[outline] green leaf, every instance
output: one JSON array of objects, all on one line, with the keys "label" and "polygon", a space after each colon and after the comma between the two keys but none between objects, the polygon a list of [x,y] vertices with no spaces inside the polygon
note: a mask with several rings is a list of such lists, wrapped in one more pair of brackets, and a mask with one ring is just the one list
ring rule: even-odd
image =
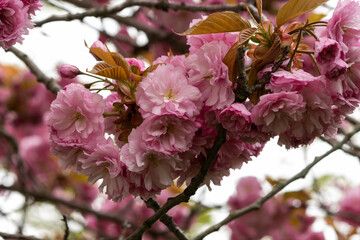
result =
[{"label": "green leaf", "polygon": [[326,0],[289,0],[286,4],[281,7],[277,15],[276,19],[277,27],[279,27],[293,19],[301,15],[311,11],[326,2],[328,1]]},{"label": "green leaf", "polygon": [[250,28],[251,26],[250,22],[237,13],[231,12],[217,12],[219,13],[214,13],[210,15],[204,20],[200,21],[184,32],[178,35],[189,35],[208,34],[212,33],[233,32],[238,32],[244,29]]}]

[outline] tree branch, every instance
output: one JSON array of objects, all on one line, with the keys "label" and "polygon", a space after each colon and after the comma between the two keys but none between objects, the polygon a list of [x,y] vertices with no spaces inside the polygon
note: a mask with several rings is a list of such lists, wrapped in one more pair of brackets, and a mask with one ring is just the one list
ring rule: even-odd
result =
[{"label": "tree branch", "polygon": [[341,142],[339,142],[335,145],[328,151],[322,155],[315,158],[313,162],[309,164],[303,169],[287,181],[281,182],[279,183],[267,194],[253,203],[241,209],[232,212],[224,219],[220,222],[210,227],[206,230],[193,239],[195,240],[200,240],[202,239],[211,233],[219,230],[221,227],[237,218],[255,210],[260,209],[265,202],[270,199],[287,186],[291,183],[301,178],[305,178],[309,171],[313,167],[323,159],[342,147],[346,142],[350,140],[351,137],[360,131],[360,125],[357,125],[352,132],[346,135]]},{"label": "tree branch", "polygon": [[[64,21],[81,20],[87,17],[107,17],[111,15],[119,12],[126,8],[136,6],[159,9],[165,11],[172,10],[176,11],[180,10],[194,12],[209,12],[228,11],[239,12],[246,11],[246,3],[240,3],[236,5],[189,5],[182,3],[172,3],[166,1],[162,1],[154,2],[145,0],[135,1],[130,0],[117,6],[110,8],[93,8],[80,13],[61,15],[54,15],[50,17],[40,21],[35,22],[35,27],[40,27],[47,23],[58,21]],[[252,5],[248,5],[249,9],[256,20],[258,21],[261,19],[258,15],[256,7]]]},{"label": "tree branch", "polygon": [[37,238],[30,236],[26,236],[19,234],[10,234],[2,232],[0,232],[0,236],[5,239],[18,240],[46,240],[44,239]]},{"label": "tree branch", "polygon": [[23,61],[30,70],[36,77],[38,82],[45,84],[46,88],[55,94],[57,94],[57,93],[61,88],[52,78],[48,78],[38,67],[27,55],[16,48],[14,47],[10,47],[7,51],[11,52],[16,56]]},{"label": "tree branch", "polygon": [[169,198],[165,204],[149,218],[144,222],[142,226],[138,228],[135,232],[128,237],[127,240],[136,240],[141,239],[142,234],[148,229],[159,219],[168,211],[175,206],[183,202],[187,202],[190,198],[197,190],[204,180],[207,173],[210,168],[216,157],[217,153],[222,145],[226,140],[226,131],[221,125],[219,128],[218,134],[215,141],[213,146],[207,153],[207,157],[198,174],[191,181],[188,187],[180,194],[173,198]]},{"label": "tree branch", "polygon": [[[173,220],[174,219],[170,216],[166,214],[160,218],[160,220],[161,222],[168,227],[169,230],[180,240],[189,240],[184,233],[177,225]],[[154,211],[158,211],[160,209],[160,205],[156,201],[151,198],[148,200],[144,200],[144,203],[145,201],[147,207],[153,209]]]},{"label": "tree branch", "polygon": [[88,207],[83,204],[79,204],[77,203],[64,200],[45,193],[41,193],[29,190],[21,190],[20,188],[13,186],[7,187],[9,186],[0,185],[0,189],[19,192],[25,195],[33,197],[35,200],[40,201],[53,203],[63,205],[68,207],[79,211],[84,213],[88,213],[94,215],[99,218],[109,220],[113,222],[119,223],[124,225],[128,224],[128,223],[118,216],[101,212],[92,209]]}]

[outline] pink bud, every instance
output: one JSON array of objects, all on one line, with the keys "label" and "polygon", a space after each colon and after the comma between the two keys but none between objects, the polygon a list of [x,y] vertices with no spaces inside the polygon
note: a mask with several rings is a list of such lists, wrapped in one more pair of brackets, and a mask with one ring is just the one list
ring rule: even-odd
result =
[{"label": "pink bud", "polygon": [[62,64],[58,69],[58,71],[61,77],[66,78],[70,78],[70,79],[74,78],[78,75],[81,74],[81,71],[76,67],[72,65],[66,64]]}]

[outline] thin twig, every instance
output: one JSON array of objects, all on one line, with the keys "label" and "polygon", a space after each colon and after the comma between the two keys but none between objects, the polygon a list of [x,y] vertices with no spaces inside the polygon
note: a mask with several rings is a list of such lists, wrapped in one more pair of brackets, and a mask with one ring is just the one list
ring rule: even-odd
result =
[{"label": "thin twig", "polygon": [[10,191],[16,191],[34,198],[38,201],[48,202],[63,205],[81,212],[91,214],[96,216],[99,218],[109,220],[113,222],[119,223],[124,225],[127,224],[121,217],[114,215],[101,212],[95,210],[86,206],[86,205],[68,201],[58,198],[55,197],[46,193],[41,193],[29,190],[23,191],[19,188],[14,186],[8,186],[0,185],[0,189],[2,189]]},{"label": "thin twig", "polygon": [[[173,220],[174,219],[170,216],[166,214],[160,218],[160,220],[161,222],[168,227],[169,230],[180,240],[189,240],[184,233],[177,225]],[[149,200],[144,200],[144,203],[145,201],[147,207],[152,209],[155,211],[159,210],[160,209],[160,205],[154,199],[150,198]]]},{"label": "thin twig", "polygon": [[[246,3],[240,3],[236,5],[190,5],[182,3],[176,3],[164,1],[153,2],[147,0],[133,1],[129,0],[117,6],[109,8],[93,8],[80,13],[61,15],[55,15],[40,21],[35,22],[35,27],[40,27],[47,23],[58,21],[64,21],[81,20],[87,17],[107,17],[117,13],[129,7],[136,6],[159,9],[164,11],[173,10],[177,11],[180,10],[194,12],[209,12],[228,11],[239,12],[246,11]],[[256,7],[252,5],[248,5],[251,12],[257,21],[261,19],[258,15]]]},{"label": "thin twig", "polygon": [[351,137],[360,131],[360,125],[357,125],[354,130],[345,136],[342,141],[338,143],[334,146],[328,151],[320,156],[315,157],[314,161],[309,164],[303,169],[287,181],[280,182],[267,194],[253,203],[243,208],[230,213],[227,217],[220,222],[210,227],[193,239],[196,240],[200,240],[202,239],[211,233],[219,230],[223,226],[239,217],[244,215],[255,210],[260,209],[265,202],[270,199],[291,183],[298,179],[305,178],[309,171],[313,167],[323,159],[342,147],[346,142],[350,140]]},{"label": "thin twig", "polygon": [[207,173],[215,159],[218,151],[223,144],[226,140],[226,131],[221,125],[219,128],[218,134],[215,141],[213,146],[207,153],[207,157],[199,172],[191,181],[188,187],[180,194],[173,198],[169,198],[165,204],[149,218],[132,234],[126,240],[136,240],[140,239],[144,232],[148,229],[159,219],[168,211],[175,206],[183,202],[187,202],[190,198],[197,190],[204,180]]},{"label": "thin twig", "polygon": [[63,218],[62,221],[64,222],[65,228],[64,233],[63,240],[67,240],[69,236],[70,232],[67,220],[67,217],[63,214],[62,213]]},{"label": "thin twig", "polygon": [[7,51],[11,52],[25,63],[25,64],[36,77],[38,82],[44,83],[47,89],[56,94],[61,88],[55,81],[54,79],[50,78],[47,77],[38,67],[26,54],[14,47],[10,47]]}]

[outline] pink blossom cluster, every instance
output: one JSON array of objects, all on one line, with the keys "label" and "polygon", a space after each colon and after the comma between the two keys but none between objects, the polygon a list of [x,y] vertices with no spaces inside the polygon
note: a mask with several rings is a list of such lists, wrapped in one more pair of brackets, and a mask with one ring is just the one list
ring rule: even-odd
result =
[{"label": "pink blossom cluster", "polygon": [[[224,64],[223,59],[237,39],[237,33],[206,34],[186,37],[191,50],[188,55],[176,55],[162,56],[155,60],[151,70],[146,71],[142,60],[126,59],[128,65],[137,69],[143,75],[133,90],[124,84],[105,99],[97,93],[92,92],[80,84],[70,84],[58,93],[47,119],[51,134],[52,151],[59,157],[61,165],[66,168],[73,167],[76,172],[89,176],[89,182],[94,183],[101,179],[100,189],[106,193],[111,200],[119,201],[130,194],[148,199],[173,184],[175,178],[180,183],[188,183],[199,171],[206,158],[207,151],[212,147],[221,124],[227,131],[226,141],[221,147],[203,183],[210,187],[211,183],[219,185],[223,177],[229,175],[230,169],[238,169],[260,153],[265,143],[271,138],[279,136],[278,144],[289,148],[309,144],[318,136],[323,135],[330,137],[334,136],[345,115],[352,112],[358,104],[360,99],[357,52],[360,48],[358,35],[360,28],[355,20],[360,12],[359,4],[351,0],[340,1],[327,27],[317,27],[318,40],[315,44],[314,56],[321,72],[316,76],[300,68],[299,62],[288,71],[282,68],[272,73],[272,63],[257,74],[260,79],[271,72],[271,77],[258,101],[236,101],[235,93],[237,84],[230,80],[228,66]],[[107,52],[107,48],[98,40],[93,45]],[[124,101],[124,94],[134,95]],[[194,19],[192,25],[199,21]]]},{"label": "pink blossom cluster", "polygon": [[[159,64],[154,71],[148,73],[137,86],[135,94],[137,108],[143,119],[139,126],[132,129],[125,141],[120,140],[123,132],[117,128],[115,116],[103,117],[112,112],[115,105],[121,103],[122,99],[117,93],[113,93],[105,99],[99,94],[91,92],[80,84],[70,84],[58,93],[56,100],[51,105],[51,110],[47,120],[51,134],[52,151],[60,158],[60,165],[66,168],[73,167],[77,172],[87,176],[91,184],[101,179],[100,189],[106,193],[112,200],[119,201],[130,194],[148,199],[173,184],[174,179],[178,179],[179,183],[188,182],[198,173],[205,158],[204,153],[213,145],[220,122],[231,122],[225,116],[234,102],[234,95],[227,67],[222,60],[229,49],[236,39],[232,33],[225,34],[200,36],[193,47],[192,53],[186,58],[182,55],[158,58],[153,64]],[[230,169],[241,168],[242,164],[250,161],[252,156],[257,156],[269,137],[257,131],[252,125],[247,108],[242,104],[235,104],[233,108],[243,108],[244,121],[238,120],[238,125],[245,123],[246,127],[239,126],[238,133],[229,131],[228,139],[219,152],[214,164],[207,175],[205,183],[209,186],[211,182],[219,185],[222,178],[229,175]],[[136,66],[143,71],[145,65],[139,60],[127,59],[128,63]],[[131,111],[132,106],[127,105],[123,111]],[[105,139],[105,133],[115,137]],[[95,45],[102,47],[98,41]]]},{"label": "pink blossom cluster", "polygon": [[[325,240],[323,233],[311,231],[311,226],[315,219],[315,217],[308,216],[305,211],[306,207],[306,202],[297,207],[292,203],[296,201],[300,201],[299,199],[289,198],[288,199],[278,196],[278,197],[269,199],[258,211],[251,212],[234,220],[228,225],[232,231],[231,240],[260,239],[266,236],[272,237],[270,239],[285,240],[289,239],[300,240],[306,239],[309,240]],[[258,180],[254,177],[244,177],[238,182],[235,194],[229,199],[228,204],[231,210],[238,210],[254,202],[263,196],[262,188]]]},{"label": "pink blossom cluster", "polygon": [[39,10],[42,5],[39,2],[39,0],[2,0],[0,3],[0,46],[6,50],[16,43],[22,43],[23,39],[22,35],[28,34],[28,29],[33,28],[33,24],[31,21],[31,15],[35,15],[35,11]]}]

